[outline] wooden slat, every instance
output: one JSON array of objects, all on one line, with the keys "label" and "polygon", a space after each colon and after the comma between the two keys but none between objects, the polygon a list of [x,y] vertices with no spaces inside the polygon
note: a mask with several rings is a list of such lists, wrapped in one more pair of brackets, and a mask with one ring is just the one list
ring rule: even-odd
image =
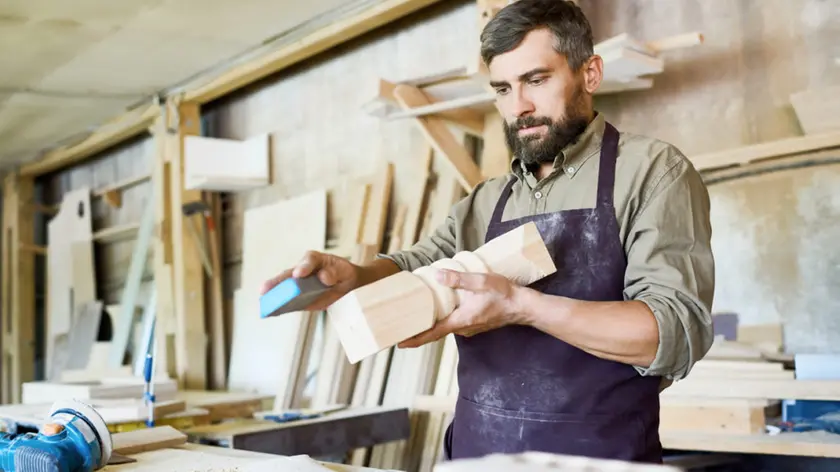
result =
[{"label": "wooden slat", "polygon": [[202,200],[201,190],[185,190],[183,169],[184,163],[183,147],[185,136],[200,135],[200,113],[198,103],[169,103],[178,119],[178,123],[171,123],[174,133],[167,133],[166,148],[171,174],[171,223],[173,266],[172,264],[173,288],[176,327],[175,332],[175,350],[177,378],[182,388],[199,389],[206,389],[206,345],[204,287],[204,271],[201,260],[199,242],[195,241],[186,225],[191,223],[184,217],[182,208],[184,204]]},{"label": "wooden slat", "polygon": [[384,0],[365,10],[321,28],[306,36],[293,42],[247,62],[235,66],[207,82],[194,87],[189,86],[185,93],[185,100],[206,103],[309,58],[338,45],[435,3],[440,0]]},{"label": "wooden slat", "polygon": [[62,169],[79,163],[96,154],[136,136],[146,132],[160,111],[157,105],[148,105],[125,113],[104,124],[80,142],[50,151],[37,161],[21,166],[20,176],[35,177]]},{"label": "wooden slat", "polygon": [[25,211],[24,202],[33,201],[33,179],[9,173],[5,178],[4,185],[1,244],[2,252],[0,283],[3,289],[0,293],[0,308],[2,331],[2,364],[0,371],[2,378],[2,388],[0,395],[2,403],[18,403],[21,398],[21,385],[34,379],[35,335],[34,253],[20,248],[33,244],[34,234],[33,212]]},{"label": "wooden slat", "polygon": [[[480,169],[463,145],[457,142],[452,132],[447,128],[446,124],[442,119],[431,116],[414,118],[421,131],[432,146],[447,159],[455,173],[456,178],[467,193],[471,192],[483,179]],[[405,109],[428,105],[430,101],[421,90],[412,86],[401,84],[396,87],[394,93],[401,106]]]},{"label": "wooden slat", "polygon": [[840,148],[840,131],[805,136],[788,138],[716,152],[697,155],[689,158],[698,170],[704,171],[746,164],[751,162],[768,159],[779,158],[797,154],[815,152],[828,149]]}]

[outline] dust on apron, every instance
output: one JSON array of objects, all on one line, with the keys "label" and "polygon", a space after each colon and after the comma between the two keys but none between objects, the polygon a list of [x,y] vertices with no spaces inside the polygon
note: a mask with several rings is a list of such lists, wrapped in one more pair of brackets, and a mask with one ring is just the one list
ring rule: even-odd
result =
[{"label": "dust on apron", "polygon": [[[457,335],[459,394],[453,421],[446,431],[445,452],[448,459],[471,458],[493,453],[511,453],[535,451],[647,462],[661,462],[662,450],[658,434],[660,377],[641,377],[631,365],[601,359],[532,327],[514,325],[465,338]],[[589,209],[575,209],[502,221],[503,211],[512,191],[513,178],[505,187],[496,205],[485,239],[490,240],[527,222],[536,223],[557,268],[556,273],[530,286],[540,292],[591,301],[622,301],[626,258],[620,239],[613,199],[613,192],[619,133],[607,122],[601,148],[596,207]]]}]

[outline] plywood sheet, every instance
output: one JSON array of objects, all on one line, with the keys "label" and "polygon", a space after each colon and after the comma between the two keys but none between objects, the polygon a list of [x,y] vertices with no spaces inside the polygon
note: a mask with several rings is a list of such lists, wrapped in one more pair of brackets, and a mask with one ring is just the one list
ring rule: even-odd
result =
[{"label": "plywood sheet", "polygon": [[285,398],[289,383],[296,369],[294,365],[300,334],[305,332],[304,317],[310,315],[298,312],[265,319],[259,318],[259,291],[263,282],[297,263],[307,250],[324,250],[326,237],[326,189],[309,192],[289,199],[247,210],[244,215],[243,254],[241,284],[236,294],[233,336],[228,389],[268,394],[277,393],[279,399]]},{"label": "plywood sheet", "polygon": [[90,195],[90,188],[84,187],[64,194],[59,212],[48,224],[48,302],[48,319],[46,335],[47,378],[56,379],[60,373],[52,368],[54,360],[57,356],[64,356],[68,354],[67,340],[78,309],[86,303],[94,301],[96,297],[96,291],[92,239]]}]

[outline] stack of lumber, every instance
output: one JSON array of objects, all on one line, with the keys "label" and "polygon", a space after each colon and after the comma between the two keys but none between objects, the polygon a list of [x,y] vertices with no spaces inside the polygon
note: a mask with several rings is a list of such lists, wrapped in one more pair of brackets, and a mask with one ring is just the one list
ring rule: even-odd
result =
[{"label": "stack of lumber", "polygon": [[[112,432],[129,431],[144,428],[150,411],[144,400],[144,381],[140,378],[127,375],[119,377],[105,377],[95,380],[57,382],[49,381],[36,381],[24,383],[22,391],[22,404],[0,405],[0,420],[7,431],[23,427],[39,427],[47,418],[54,401],[75,399],[87,403],[97,410]],[[255,413],[265,409],[267,397],[254,394],[179,390],[176,382],[168,378],[157,378],[154,382],[156,400],[153,411],[156,424],[173,426],[180,429],[202,425],[229,418],[251,418]]]}]

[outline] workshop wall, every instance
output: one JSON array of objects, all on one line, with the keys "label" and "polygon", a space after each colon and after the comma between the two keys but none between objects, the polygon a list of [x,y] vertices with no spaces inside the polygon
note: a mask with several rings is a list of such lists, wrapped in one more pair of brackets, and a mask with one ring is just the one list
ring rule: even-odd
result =
[{"label": "workshop wall", "polygon": [[700,46],[664,53],[665,71],[654,78],[654,87],[648,90],[598,97],[598,107],[615,124],[625,130],[649,134],[677,145],[688,155],[715,151],[802,134],[789,100],[790,93],[840,83],[840,43],[836,39],[840,29],[840,3],[814,0],[711,0],[700,2],[688,0],[652,0],[641,2],[625,2],[618,0],[581,0],[580,4],[591,20],[596,42],[624,32],[641,40],[652,40],[693,31],[703,33],[706,41]]},{"label": "workshop wall", "polygon": [[[237,287],[241,253],[242,209],[257,207],[313,189],[327,187],[345,177],[370,174],[383,159],[395,163],[393,186],[394,202],[405,201],[420,167],[420,153],[426,141],[412,120],[387,121],[367,114],[362,107],[376,96],[379,78],[394,81],[432,75],[465,66],[477,41],[477,11],[473,0],[459,0],[440,4],[384,27],[305,63],[288,69],[254,86],[204,107],[203,117],[208,135],[240,140],[265,132],[271,133],[272,186],[233,195],[227,204],[224,225],[224,251],[228,265],[226,269],[226,294]],[[336,225],[331,224],[327,231],[334,237]]]},{"label": "workshop wall", "polygon": [[[654,78],[654,89],[599,97],[596,105],[619,129],[647,134],[674,144],[689,156],[802,134],[788,96],[803,89],[840,83],[840,66],[833,61],[840,56],[840,45],[836,40],[840,18],[840,3],[813,1],[737,1],[713,0],[706,2],[676,1],[620,2],[611,0],[595,2],[585,0],[580,3],[590,17],[597,38],[602,39],[624,32],[645,41],[694,30],[705,34],[704,45],[667,54],[664,73]],[[785,322],[786,349],[804,352],[827,351],[840,343],[840,327],[832,313],[837,313],[836,287],[840,277],[840,250],[828,242],[830,237],[840,237],[840,230],[831,218],[840,214],[840,200],[832,194],[840,181],[840,172],[836,167],[795,169],[736,180],[710,186],[717,285],[714,310],[738,312],[743,323]]]}]

